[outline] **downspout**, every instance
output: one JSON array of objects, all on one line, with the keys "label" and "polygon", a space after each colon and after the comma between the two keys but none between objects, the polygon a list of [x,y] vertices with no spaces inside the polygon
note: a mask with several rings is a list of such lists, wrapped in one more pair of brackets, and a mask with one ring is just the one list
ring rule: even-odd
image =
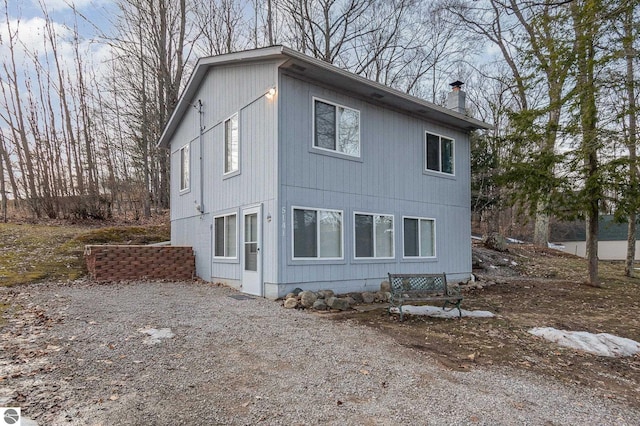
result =
[{"label": "downspout", "polygon": [[199,127],[199,164],[200,168],[199,172],[200,180],[200,201],[199,210],[202,219],[203,214],[204,216],[205,209],[203,197],[204,191],[204,180],[203,173],[204,175],[203,153],[203,149],[204,145],[203,141],[204,137],[204,131],[203,118],[204,114],[202,101],[198,98]]}]

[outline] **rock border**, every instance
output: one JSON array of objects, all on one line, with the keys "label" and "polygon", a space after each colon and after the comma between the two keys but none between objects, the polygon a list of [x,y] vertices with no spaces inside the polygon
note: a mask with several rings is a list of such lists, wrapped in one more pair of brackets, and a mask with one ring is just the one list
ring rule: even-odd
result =
[{"label": "rock border", "polygon": [[353,305],[362,304],[384,303],[389,301],[390,297],[390,285],[387,281],[383,281],[380,286],[380,290],[376,292],[352,292],[344,294],[336,295],[333,290],[324,290],[314,291],[297,288],[283,298],[283,307],[289,309],[311,309],[319,311],[333,310],[340,311],[345,311],[351,309]]}]

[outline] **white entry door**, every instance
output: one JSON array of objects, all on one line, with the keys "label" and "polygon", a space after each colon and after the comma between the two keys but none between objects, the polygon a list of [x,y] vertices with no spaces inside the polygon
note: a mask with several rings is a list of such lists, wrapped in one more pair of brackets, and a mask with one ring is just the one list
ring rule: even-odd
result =
[{"label": "white entry door", "polygon": [[261,237],[261,206],[243,209],[242,216],[243,220],[242,233],[242,266],[243,270],[242,279],[242,291],[249,294],[262,296],[262,268]]}]

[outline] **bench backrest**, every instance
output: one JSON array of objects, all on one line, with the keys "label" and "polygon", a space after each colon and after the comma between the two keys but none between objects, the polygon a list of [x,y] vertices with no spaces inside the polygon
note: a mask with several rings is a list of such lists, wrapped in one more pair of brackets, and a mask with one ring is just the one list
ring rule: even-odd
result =
[{"label": "bench backrest", "polygon": [[440,293],[446,295],[448,295],[446,276],[444,273],[440,274],[393,274],[389,273],[389,281],[392,293],[406,292],[411,291],[429,293]]}]

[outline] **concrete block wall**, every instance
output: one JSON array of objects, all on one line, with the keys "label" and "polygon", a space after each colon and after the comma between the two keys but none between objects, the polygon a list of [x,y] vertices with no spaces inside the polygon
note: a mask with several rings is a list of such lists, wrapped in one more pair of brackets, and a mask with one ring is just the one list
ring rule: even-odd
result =
[{"label": "concrete block wall", "polygon": [[112,281],[150,279],[189,280],[195,278],[195,255],[192,248],[187,246],[157,246],[135,245],[87,245],[84,252],[89,274],[95,281]]}]

